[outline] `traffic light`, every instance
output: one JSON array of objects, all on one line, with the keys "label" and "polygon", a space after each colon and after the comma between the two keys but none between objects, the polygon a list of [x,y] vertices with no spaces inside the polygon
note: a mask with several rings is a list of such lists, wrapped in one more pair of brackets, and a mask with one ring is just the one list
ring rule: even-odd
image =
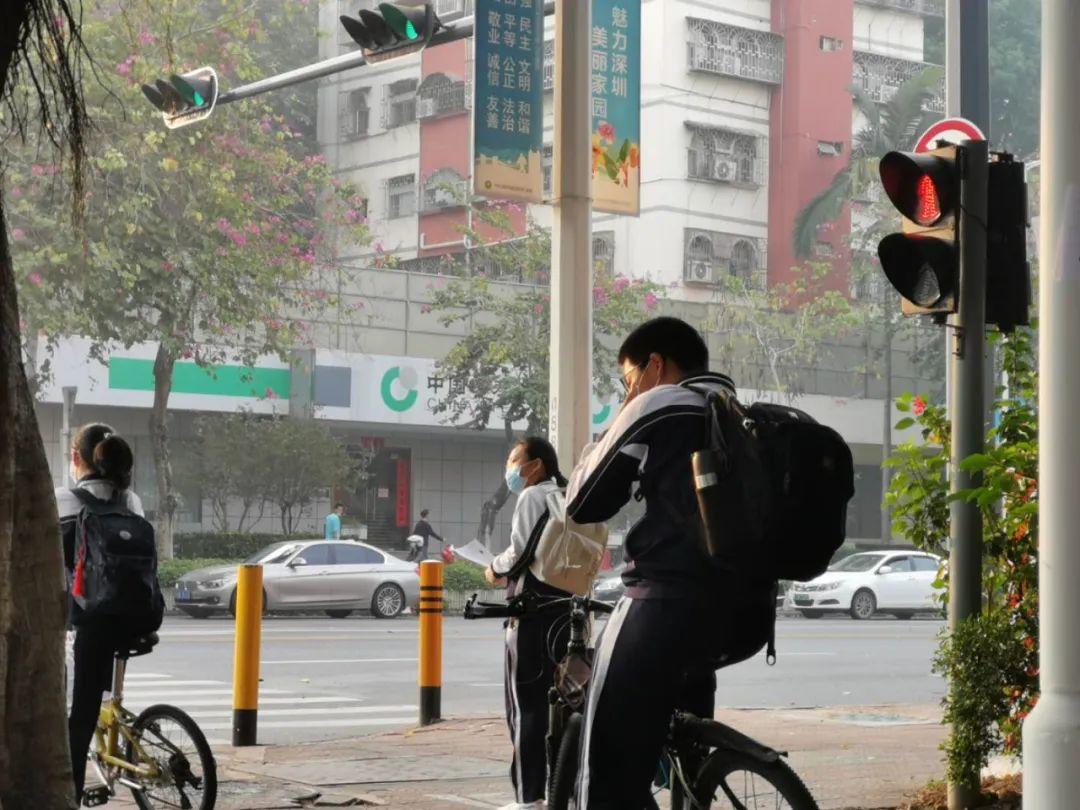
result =
[{"label": "traffic light", "polygon": [[879,243],[878,254],[885,276],[903,298],[902,310],[905,315],[922,314],[946,314],[956,311],[959,273],[958,218],[960,195],[960,179],[957,169],[957,147],[950,145],[924,153],[890,152],[880,160],[879,171],[885,192],[903,217],[902,232],[888,235]]},{"label": "traffic light", "polygon": [[1005,153],[992,154],[988,168],[986,323],[997,324],[1001,332],[1010,332],[1017,325],[1028,325],[1031,300],[1031,285],[1030,268],[1027,258],[1027,230],[1028,225],[1027,196],[1023,163],[1014,161],[1012,155]]},{"label": "traffic light", "polygon": [[144,84],[140,87],[146,97],[162,114],[167,128],[174,129],[202,120],[210,116],[216,104],[218,95],[218,80],[215,70],[211,67],[204,67],[181,75],[174,74],[170,76],[168,82],[158,78],[153,84]]},{"label": "traffic light", "polygon": [[422,50],[430,42],[432,35],[442,27],[431,3],[411,4],[377,3],[377,11],[363,9],[358,12],[359,19],[343,15],[339,18],[347,33],[363,49],[367,62],[377,62]]}]

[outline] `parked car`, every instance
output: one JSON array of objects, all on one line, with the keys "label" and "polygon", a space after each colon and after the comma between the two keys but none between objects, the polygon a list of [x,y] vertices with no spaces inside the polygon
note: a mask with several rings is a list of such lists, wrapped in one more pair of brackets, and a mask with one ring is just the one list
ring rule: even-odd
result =
[{"label": "parked car", "polygon": [[808,582],[792,583],[788,593],[789,605],[798,610],[807,618],[818,618],[829,612],[847,612],[855,619],[868,619],[878,612],[888,613],[902,619],[909,619],[917,612],[940,611],[933,586],[941,564],[940,557],[922,552],[905,551],[901,552],[864,552],[851,555],[831,566],[826,573]]},{"label": "parked car", "polygon": [[[263,565],[264,612],[323,611],[332,618],[344,618],[355,610],[368,611],[380,619],[398,616],[407,606],[417,606],[419,599],[419,580],[414,565],[364,543],[341,541],[308,540],[304,541],[283,541],[267,546],[248,558],[245,563]],[[216,612],[235,614],[237,566],[222,566],[195,570],[181,577],[176,584],[175,605],[189,616],[204,618]]]},{"label": "parked car", "polygon": [[621,564],[615,568],[604,572],[594,583],[592,597],[600,601],[609,602],[615,602],[624,595],[625,586],[622,580],[622,573],[625,566]]}]

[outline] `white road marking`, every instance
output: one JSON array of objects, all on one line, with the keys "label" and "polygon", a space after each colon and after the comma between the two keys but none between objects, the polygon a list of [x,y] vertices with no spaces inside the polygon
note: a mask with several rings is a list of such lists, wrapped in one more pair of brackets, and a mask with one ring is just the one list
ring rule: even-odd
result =
[{"label": "white road marking", "polygon": [[[319,704],[354,703],[359,702],[359,698],[321,696],[315,697],[292,696],[288,697],[266,697],[260,696],[258,700],[259,706],[268,705],[294,705]],[[190,707],[223,707],[231,709],[233,702],[231,697],[223,696],[219,698],[210,698],[202,699],[198,697],[192,700],[186,699],[182,701],[182,708],[186,710]],[[132,700],[133,703],[144,703],[135,696]],[[205,693],[197,692],[196,695],[200,696]]]},{"label": "white road marking", "polygon": [[306,659],[284,660],[263,660],[260,664],[267,665],[289,665],[312,664],[342,664],[365,663],[384,663],[417,662],[418,658],[413,657],[411,658],[378,658],[356,659]]},{"label": "white road marking", "polygon": [[[415,714],[407,717],[361,718],[336,720],[332,719],[320,719],[313,723],[306,720],[293,721],[289,720],[281,720],[264,722],[258,721],[258,729],[307,728],[352,727],[418,725],[418,718]],[[200,728],[206,731],[232,730],[232,722],[221,722],[219,723],[200,723]]]},{"label": "white road marking", "polygon": [[[376,714],[392,712],[416,712],[419,707],[415,705],[391,705],[387,706],[344,706],[320,708],[258,709],[259,725],[263,726],[262,717],[297,716],[306,716],[330,714],[339,715],[366,714]],[[195,720],[231,717],[231,712],[198,711],[189,713]],[[309,725],[316,726],[324,724],[323,719],[313,719]]]}]

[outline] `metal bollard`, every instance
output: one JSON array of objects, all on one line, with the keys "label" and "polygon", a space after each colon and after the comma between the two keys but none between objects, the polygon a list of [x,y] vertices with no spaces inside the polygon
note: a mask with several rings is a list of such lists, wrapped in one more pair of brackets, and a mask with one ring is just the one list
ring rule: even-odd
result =
[{"label": "metal bollard", "polygon": [[241,565],[238,570],[238,581],[236,595],[233,715],[232,744],[237,747],[256,745],[258,704],[262,608],[263,590],[262,586],[263,572],[261,565]]},{"label": "metal bollard", "polygon": [[420,726],[428,725],[441,720],[442,618],[444,609],[443,594],[443,562],[426,560],[420,563],[419,645],[419,700]]}]

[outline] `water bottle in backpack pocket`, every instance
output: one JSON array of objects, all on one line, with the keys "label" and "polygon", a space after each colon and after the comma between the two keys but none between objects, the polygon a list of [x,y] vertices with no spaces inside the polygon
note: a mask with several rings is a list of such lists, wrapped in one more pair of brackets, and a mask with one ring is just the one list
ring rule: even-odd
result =
[{"label": "water bottle in backpack pocket", "polygon": [[130,631],[133,636],[155,631],[161,626],[164,612],[164,602],[157,576],[157,557],[154,530],[149,522],[126,507],[118,491],[109,501],[99,499],[82,489],[72,489],[82,504],[76,526],[76,560],[71,592],[75,602],[82,611],[79,623],[105,619]]}]

